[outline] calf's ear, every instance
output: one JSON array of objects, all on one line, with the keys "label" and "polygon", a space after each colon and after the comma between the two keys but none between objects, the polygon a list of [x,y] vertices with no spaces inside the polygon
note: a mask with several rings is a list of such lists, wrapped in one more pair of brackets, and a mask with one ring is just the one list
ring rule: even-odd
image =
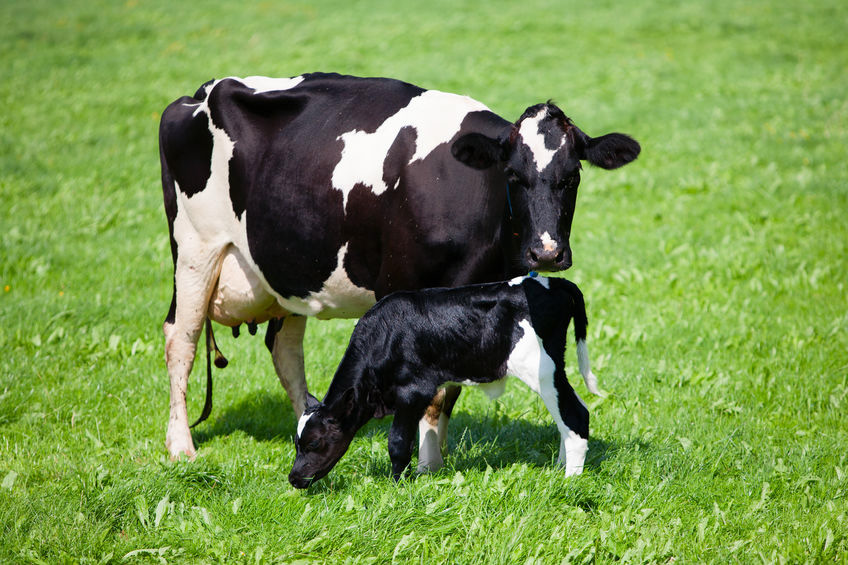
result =
[{"label": "calf's ear", "polygon": [[503,160],[504,154],[502,143],[497,139],[491,138],[479,133],[470,133],[461,137],[454,142],[451,148],[452,155],[459,161],[475,169],[486,169]]},{"label": "calf's ear", "polygon": [[391,412],[386,406],[381,394],[377,390],[373,390],[368,393],[368,404],[374,407],[374,418],[381,419],[390,414]]},{"label": "calf's ear", "polygon": [[592,164],[605,169],[616,169],[631,162],[637,158],[641,150],[639,143],[627,135],[619,133],[612,133],[592,139],[583,133],[583,146],[580,158],[588,161]]},{"label": "calf's ear", "polygon": [[306,409],[316,409],[320,405],[320,401],[318,399],[308,392],[306,394]]}]

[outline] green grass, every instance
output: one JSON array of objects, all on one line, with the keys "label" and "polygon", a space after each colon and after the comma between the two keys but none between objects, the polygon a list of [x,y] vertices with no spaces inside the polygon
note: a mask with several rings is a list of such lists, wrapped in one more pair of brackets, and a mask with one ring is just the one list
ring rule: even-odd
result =
[{"label": "green grass", "polygon": [[[413,9],[388,2],[205,3],[8,0],[0,5],[0,455],[0,563],[198,562],[259,563],[306,561],[342,563],[848,562],[848,170],[844,164],[848,145],[848,9],[842,1],[577,2],[429,2]],[[511,119],[529,105],[552,97],[590,134],[627,131],[644,145],[639,161],[617,172],[585,170],[572,239],[576,265],[567,275],[586,291],[590,318],[590,346],[607,399],[588,398],[592,417],[589,464],[583,475],[566,480],[555,466],[557,434],[540,400],[517,384],[493,404],[477,391],[466,391],[458,405],[444,471],[395,485],[389,477],[385,421],[368,424],[331,475],[304,493],[287,485],[295,420],[260,337],[217,335],[231,367],[217,372],[214,415],[194,432],[200,454],[194,463],[168,461],[163,446],[169,395],[160,328],[170,300],[171,266],[158,176],[157,129],[160,110],[213,76],[261,74],[289,76],[312,70],[398,77],[424,86],[470,94]],[[322,395],[346,344],[353,321],[309,322],[306,373],[313,392]],[[201,370],[190,383],[190,418],[200,413],[203,391]],[[571,375],[577,375],[572,349],[566,354]]]}]

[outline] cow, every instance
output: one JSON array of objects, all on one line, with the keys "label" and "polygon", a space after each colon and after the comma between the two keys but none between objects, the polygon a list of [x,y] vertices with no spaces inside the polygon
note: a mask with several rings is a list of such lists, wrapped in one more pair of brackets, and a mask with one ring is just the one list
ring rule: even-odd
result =
[{"label": "cow", "polygon": [[587,318],[582,294],[576,284],[561,278],[520,277],[507,282],[417,291],[398,291],[382,299],[360,319],[322,403],[310,396],[307,408],[297,424],[296,457],[288,479],[295,488],[305,488],[328,473],[343,456],[357,431],[371,419],[394,414],[388,439],[393,478],[397,481],[410,463],[417,427],[438,388],[447,384],[478,385],[493,399],[504,392],[507,376],[516,377],[541,396],[561,435],[558,463],[564,467],[566,476],[582,472],[588,446],[589,410],[565,378],[564,359],[567,326],[573,317],[580,371],[589,390],[599,395],[596,376],[591,372],[586,341]]},{"label": "cow", "polygon": [[[162,113],[159,136],[162,183],[174,267],[173,296],[164,324],[166,364],[170,379],[170,413],[165,442],[171,458],[195,456],[184,397],[200,334],[207,319],[235,328],[268,322],[266,340],[279,378],[299,419],[307,405],[302,342],[307,318],[358,318],[380,298],[396,290],[452,286],[502,280],[531,271],[560,272],[573,264],[569,241],[582,160],[610,170],[636,160],[641,146],[620,132],[590,138],[551,101],[529,107],[514,124],[469,97],[421,88],[398,80],[313,73],[289,78],[247,77],[212,80],[170,104]],[[439,468],[449,414],[460,388],[452,386],[439,393],[421,426],[421,468]]]}]

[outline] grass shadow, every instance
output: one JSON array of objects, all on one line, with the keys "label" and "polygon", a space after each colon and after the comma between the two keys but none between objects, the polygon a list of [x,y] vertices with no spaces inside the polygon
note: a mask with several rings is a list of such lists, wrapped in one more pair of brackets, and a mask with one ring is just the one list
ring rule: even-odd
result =
[{"label": "grass shadow", "polygon": [[237,404],[226,406],[220,415],[214,417],[192,430],[192,436],[198,446],[220,436],[226,436],[240,430],[257,441],[287,440],[294,436],[296,428],[295,415],[290,403],[285,395],[259,391],[242,398]]}]

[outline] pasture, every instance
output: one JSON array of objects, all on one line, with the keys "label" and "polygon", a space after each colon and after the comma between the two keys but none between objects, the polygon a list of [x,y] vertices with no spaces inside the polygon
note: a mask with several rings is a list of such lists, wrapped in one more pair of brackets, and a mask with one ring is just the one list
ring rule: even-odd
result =
[{"label": "pasture", "polygon": [[[0,563],[329,563],[848,562],[848,234],[848,8],[842,0],[668,2],[427,2],[410,9],[391,2],[210,2],[5,0],[0,12]],[[584,169],[571,240],[575,266],[566,273],[586,294],[593,367],[609,397],[590,397],[579,378],[573,341],[565,354],[571,382],[588,403],[592,420],[586,471],[566,480],[555,464],[558,434],[540,399],[517,383],[492,404],[478,391],[466,389],[454,411],[446,467],[433,475],[393,483],[386,448],[387,421],[369,423],[331,474],[305,492],[288,485],[296,422],[260,334],[233,339],[224,327],[215,335],[231,366],[216,372],[213,416],[193,432],[200,451],[195,462],[169,462],[164,446],[169,396],[160,329],[170,301],[172,269],[159,177],[157,127],[164,106],[213,77],[244,75],[290,76],[314,70],[396,77],[422,86],[471,95],[511,121],[531,104],[552,98],[590,135],[622,130],[639,140],[644,151],[636,162],[619,171]],[[311,392],[323,397],[355,321],[312,322],[307,327],[306,370]],[[189,383],[189,418],[199,415],[205,391],[202,360]]]}]

